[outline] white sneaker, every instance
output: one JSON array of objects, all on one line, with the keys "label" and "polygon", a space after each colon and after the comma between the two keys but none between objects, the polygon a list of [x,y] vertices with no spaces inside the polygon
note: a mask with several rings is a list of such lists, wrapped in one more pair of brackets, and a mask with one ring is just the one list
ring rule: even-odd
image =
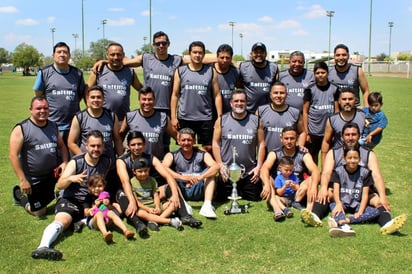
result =
[{"label": "white sneaker", "polygon": [[407,219],[407,215],[405,214],[403,214],[394,218],[390,221],[388,222],[382,227],[380,229],[381,234],[386,235],[392,234],[400,230],[405,223]]},{"label": "white sneaker", "polygon": [[327,220],[329,228],[334,228],[338,226],[337,222],[336,221],[333,217],[328,217],[328,222]]},{"label": "white sneaker", "polygon": [[213,207],[214,206],[208,205],[203,204],[200,210],[199,214],[207,218],[217,218],[217,216]]},{"label": "white sneaker", "polygon": [[302,211],[301,209],[301,217],[302,221],[308,225],[315,227],[320,227],[323,225],[322,222],[317,215],[307,209],[303,209]]},{"label": "white sneaker", "polygon": [[332,228],[329,229],[329,235],[332,237],[342,237],[355,236],[356,234],[356,233],[349,225],[345,224],[343,224],[343,225]]}]

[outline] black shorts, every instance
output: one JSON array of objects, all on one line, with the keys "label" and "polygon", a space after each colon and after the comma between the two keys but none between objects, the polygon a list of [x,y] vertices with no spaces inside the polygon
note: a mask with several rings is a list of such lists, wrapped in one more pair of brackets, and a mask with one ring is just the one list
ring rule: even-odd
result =
[{"label": "black shorts", "polygon": [[53,174],[40,178],[28,178],[30,182],[32,191],[30,195],[28,195],[28,199],[30,206],[31,211],[35,212],[45,207],[52,201],[55,199],[55,185],[57,181]]},{"label": "black shorts", "polygon": [[213,132],[213,122],[212,120],[206,121],[191,121],[180,119],[179,120],[179,125],[180,129],[185,128],[190,128],[194,131],[197,136],[197,143],[199,144],[206,145],[210,145],[212,144]]},{"label": "black shorts", "polygon": [[59,198],[56,204],[55,210],[55,214],[62,212],[69,214],[72,218],[72,222],[76,222],[84,218],[84,207],[80,203],[64,198]]}]

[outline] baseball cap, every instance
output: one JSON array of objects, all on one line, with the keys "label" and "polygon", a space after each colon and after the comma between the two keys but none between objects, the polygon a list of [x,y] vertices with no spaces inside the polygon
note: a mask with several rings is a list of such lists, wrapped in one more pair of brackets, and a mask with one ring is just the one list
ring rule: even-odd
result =
[{"label": "baseball cap", "polygon": [[255,43],[252,47],[252,51],[254,51],[259,48],[263,49],[266,53],[266,47],[263,43],[259,42]]},{"label": "baseball cap", "polygon": [[140,158],[136,158],[133,163],[133,169],[139,169],[141,168],[150,167],[149,163],[147,159],[143,157],[138,157]]}]

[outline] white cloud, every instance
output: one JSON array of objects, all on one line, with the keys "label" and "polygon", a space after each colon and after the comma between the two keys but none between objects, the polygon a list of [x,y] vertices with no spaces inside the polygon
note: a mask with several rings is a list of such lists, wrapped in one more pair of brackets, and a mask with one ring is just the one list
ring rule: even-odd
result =
[{"label": "white cloud", "polygon": [[291,33],[293,34],[291,35],[296,36],[308,36],[309,34],[305,31],[303,29],[300,29]]},{"label": "white cloud", "polygon": [[187,29],[186,32],[193,33],[207,33],[212,31],[212,27],[205,27],[203,28]]},{"label": "white cloud", "polygon": [[134,25],[135,23],[135,19],[133,18],[121,18],[118,20],[108,20],[107,23],[108,25],[113,26],[117,26]]},{"label": "white cloud", "polygon": [[173,15],[172,15],[167,18],[170,20],[176,20],[177,18],[177,16]]},{"label": "white cloud", "polygon": [[18,9],[16,7],[12,6],[2,6],[4,7],[0,7],[0,13],[17,13],[18,11]]},{"label": "white cloud", "polygon": [[47,19],[47,21],[50,25],[50,23],[54,23],[56,19],[57,18],[53,16],[49,16]]},{"label": "white cloud", "polygon": [[113,12],[121,12],[126,10],[123,8],[109,8],[108,11]]},{"label": "white cloud", "polygon": [[29,35],[23,35],[17,36],[16,34],[12,33],[7,33],[4,38],[5,44],[9,45],[10,46],[15,46],[19,44],[24,42],[30,44],[32,39],[33,38]]},{"label": "white cloud", "polygon": [[29,18],[25,19],[20,19],[16,21],[16,24],[19,25],[25,25],[27,26],[36,25],[39,23],[36,20]]},{"label": "white cloud", "polygon": [[269,16],[264,16],[260,18],[259,17],[258,21],[263,22],[272,22],[273,20],[273,18]]},{"label": "white cloud", "polygon": [[286,20],[284,21],[283,21],[277,24],[277,28],[283,29],[290,28],[296,28],[300,27],[300,23],[298,21],[294,20]]},{"label": "white cloud", "polygon": [[149,16],[150,15],[150,11],[149,10],[145,10],[141,12],[140,15],[143,16]]},{"label": "white cloud", "polygon": [[321,17],[326,16],[326,10],[324,9],[319,5],[312,5],[309,9],[307,13],[304,14],[304,17],[307,18],[312,19]]},{"label": "white cloud", "polygon": [[412,12],[412,6],[410,6],[407,8],[409,12]]}]

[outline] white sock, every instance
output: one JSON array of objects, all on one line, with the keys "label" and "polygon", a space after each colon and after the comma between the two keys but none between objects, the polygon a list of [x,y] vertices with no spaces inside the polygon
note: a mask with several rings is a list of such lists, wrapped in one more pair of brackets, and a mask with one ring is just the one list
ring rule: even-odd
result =
[{"label": "white sock", "polygon": [[63,224],[59,222],[55,221],[54,221],[48,225],[45,229],[40,243],[39,248],[42,247],[48,247],[48,249],[51,245],[58,237],[63,230]]},{"label": "white sock", "polygon": [[205,206],[211,206],[212,204],[211,205],[211,200],[205,200],[204,203]]}]

